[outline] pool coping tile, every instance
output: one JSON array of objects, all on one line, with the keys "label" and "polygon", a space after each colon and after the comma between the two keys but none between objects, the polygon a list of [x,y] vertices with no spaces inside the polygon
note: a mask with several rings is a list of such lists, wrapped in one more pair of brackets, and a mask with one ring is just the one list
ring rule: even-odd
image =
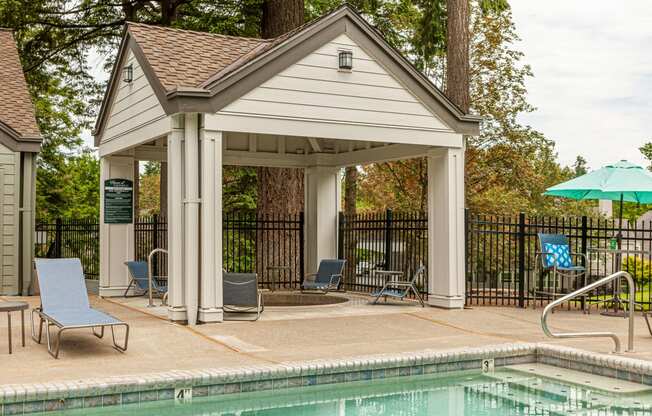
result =
[{"label": "pool coping tile", "polygon": [[159,373],[86,380],[82,381],[11,385],[0,386],[0,415],[27,414],[74,408],[118,406],[160,400],[172,400],[175,396],[175,388],[193,388],[195,397],[203,397],[254,391],[272,390],[358,381],[481,369],[483,359],[493,358],[495,367],[537,362],[645,384],[652,385],[652,363],[621,356],[591,353],[578,349],[541,343],[494,344],[479,348],[460,348],[443,351],[430,350],[392,354],[383,354],[328,360],[317,360],[270,365],[246,366],[236,369],[173,370]]}]

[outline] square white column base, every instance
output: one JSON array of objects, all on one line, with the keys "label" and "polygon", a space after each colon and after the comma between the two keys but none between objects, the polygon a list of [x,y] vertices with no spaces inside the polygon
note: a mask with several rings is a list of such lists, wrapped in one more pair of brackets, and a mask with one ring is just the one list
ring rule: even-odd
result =
[{"label": "square white column base", "polygon": [[183,322],[187,321],[187,312],[185,307],[173,307],[169,306],[168,309],[168,319],[175,322]]},{"label": "square white column base", "polygon": [[[99,297],[123,297],[128,286],[119,286],[117,287],[99,287]],[[130,289],[129,295],[134,293],[134,289]]]},{"label": "square white column base", "polygon": [[428,294],[428,299],[427,303],[431,306],[446,309],[464,309],[465,300],[463,296],[448,296],[433,294]]},{"label": "square white column base", "polygon": [[207,309],[200,308],[198,312],[198,321],[202,323],[206,323],[223,322],[223,310],[220,308],[205,308]]}]

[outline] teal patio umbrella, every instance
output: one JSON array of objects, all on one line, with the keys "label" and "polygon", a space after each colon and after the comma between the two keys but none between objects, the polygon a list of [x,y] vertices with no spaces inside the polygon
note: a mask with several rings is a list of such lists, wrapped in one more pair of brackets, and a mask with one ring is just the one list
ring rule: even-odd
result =
[{"label": "teal patio umbrella", "polygon": [[622,229],[622,218],[623,202],[652,203],[652,173],[641,167],[624,160],[615,163],[560,184],[548,188],[544,195],[556,196],[579,200],[613,200],[620,201],[619,220],[619,229]]}]

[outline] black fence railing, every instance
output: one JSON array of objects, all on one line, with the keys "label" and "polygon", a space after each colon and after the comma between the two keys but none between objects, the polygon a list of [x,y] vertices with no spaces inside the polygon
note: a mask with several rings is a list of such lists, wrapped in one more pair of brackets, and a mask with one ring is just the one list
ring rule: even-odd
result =
[{"label": "black fence railing", "polygon": [[[134,259],[140,261],[148,261],[148,257],[152,250],[156,248],[167,249],[168,244],[167,233],[167,222],[165,217],[156,215],[146,216],[137,217],[134,222]],[[168,256],[160,254],[153,257],[152,268],[152,276],[167,276],[167,268]]]},{"label": "black fence railing", "polygon": [[[422,213],[399,213],[389,210],[379,213],[349,215],[339,214],[339,257],[347,260],[345,269],[344,284],[347,290],[362,292],[371,292],[379,289],[384,283],[384,277],[375,272],[382,270],[395,270],[402,271],[405,278],[411,278],[412,274],[422,265],[427,265],[427,217]],[[427,297],[427,275],[418,276],[416,284],[421,293]]]},{"label": "black fence railing", "polygon": [[[586,261],[581,257],[576,258],[576,264],[585,266],[587,271],[587,284],[616,271],[619,267],[631,273],[636,282],[638,292],[636,301],[647,308],[652,304],[651,288],[652,278],[652,222],[633,223],[620,229],[614,220],[588,217],[530,217],[523,214],[516,216],[494,216],[466,212],[466,300],[468,304],[485,305],[514,305],[525,307],[533,304],[535,300],[534,292],[536,288],[542,292],[551,291],[549,276],[538,267],[541,260],[537,254],[540,250],[537,233],[563,234],[568,237],[571,251],[586,255]],[[615,290],[613,286],[606,286],[591,294],[591,301],[609,300]],[[573,279],[561,279],[556,292],[568,292],[584,282]],[[619,232],[622,236],[621,245],[623,252],[621,258],[608,250],[614,243]],[[537,305],[547,303],[551,298],[540,293],[536,297]],[[573,304],[580,305],[580,299]]]},{"label": "black fence railing", "polygon": [[[293,215],[261,215],[254,212],[223,213],[223,268],[230,272],[258,272],[259,286],[266,287],[296,289],[300,287],[301,278],[304,274],[303,214]],[[135,259],[146,260],[150,252],[156,248],[167,248],[167,224],[162,216],[139,217],[134,225],[135,239]],[[167,256],[156,256],[154,275],[165,276],[167,269]]]},{"label": "black fence railing", "polygon": [[83,220],[66,220],[58,219],[52,222],[37,221],[35,229],[35,256],[50,258],[75,257],[80,259],[87,279],[97,279],[99,275],[99,221],[95,219]]},{"label": "black fence railing", "polygon": [[[467,212],[465,216],[466,302],[472,305],[512,305],[524,307],[534,304],[534,286],[545,289],[550,282],[537,266],[538,232],[564,234],[570,239],[571,251],[585,254],[588,261],[578,260],[588,271],[587,283],[613,272],[620,267],[633,275],[637,284],[637,301],[648,309],[652,306],[652,222],[638,222],[619,230],[615,220],[585,217],[578,218],[483,215]],[[344,280],[344,289],[360,292],[371,292],[383,285],[383,278],[377,274],[377,270],[401,270],[407,278],[421,265],[427,266],[427,217],[421,213],[386,212],[351,216],[339,214],[339,257],[347,259]],[[223,249],[224,267],[231,272],[258,272],[261,287],[298,288],[304,274],[304,215],[267,216],[240,212],[223,214]],[[59,220],[52,222],[37,222],[35,252],[38,257],[80,257],[87,278],[97,278],[99,274],[99,222],[95,220]],[[139,217],[134,224],[135,241],[134,258],[145,261],[152,249],[167,247],[167,222],[161,216]],[[625,251],[621,260],[606,251],[619,232],[622,236],[621,246]],[[158,255],[154,272],[158,276],[167,275],[167,257]],[[604,287],[592,295],[593,300],[608,299],[614,291],[612,287]],[[580,284],[571,279],[562,279],[558,291],[568,291]],[[422,294],[427,294],[427,276],[416,281]],[[549,301],[549,297],[538,295],[535,302],[543,304]]]}]

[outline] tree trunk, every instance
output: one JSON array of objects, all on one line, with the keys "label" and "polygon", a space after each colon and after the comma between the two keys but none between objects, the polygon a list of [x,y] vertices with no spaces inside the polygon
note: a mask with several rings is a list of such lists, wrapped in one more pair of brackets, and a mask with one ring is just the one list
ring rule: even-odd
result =
[{"label": "tree trunk", "polygon": [[[286,218],[288,214],[297,215],[304,210],[304,169],[259,167],[257,171],[258,194],[257,203],[257,209],[259,216],[266,217]],[[263,38],[271,38],[276,37],[296,28],[304,23],[304,0],[265,0],[263,7],[263,14],[261,26],[261,31]],[[266,268],[270,266],[279,267],[287,266],[292,262],[291,253],[298,253],[297,247],[291,247],[293,239],[289,232],[263,233],[259,232],[257,238],[257,272],[261,277],[261,281],[269,281],[271,277]],[[280,280],[291,280],[288,275],[276,276]],[[264,253],[260,248],[265,247]]]},{"label": "tree trunk", "polygon": [[294,29],[304,23],[304,12],[305,14],[304,0],[266,0],[263,5],[263,10],[261,28],[262,38],[273,38],[284,34],[289,31]]},{"label": "tree trunk", "polygon": [[447,44],[446,93],[449,98],[455,104],[464,112],[468,114],[470,106],[469,79],[469,43],[470,39],[469,28],[469,0],[447,0]]},{"label": "tree trunk", "polygon": [[258,194],[257,206],[258,212],[266,214],[298,214],[303,210],[304,202],[304,180],[303,169],[293,168],[268,168],[264,167],[258,169],[258,175],[257,196]]}]

